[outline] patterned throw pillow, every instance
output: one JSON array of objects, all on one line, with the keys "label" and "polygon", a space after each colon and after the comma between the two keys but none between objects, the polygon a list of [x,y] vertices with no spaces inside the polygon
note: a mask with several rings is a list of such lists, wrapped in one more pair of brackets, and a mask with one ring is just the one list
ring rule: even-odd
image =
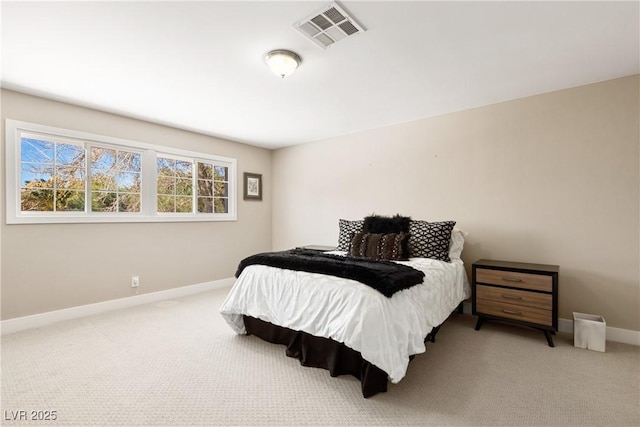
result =
[{"label": "patterned throw pillow", "polygon": [[416,220],[412,220],[410,224],[409,257],[417,257],[430,258],[450,262],[449,251],[452,231],[456,223],[455,221],[431,222]]},{"label": "patterned throw pillow", "polygon": [[357,232],[352,239],[349,255],[357,257],[362,257],[374,259],[393,260],[398,260],[407,259],[407,253],[402,249],[407,247],[407,242],[410,236],[408,233],[397,233],[379,234],[375,233]]},{"label": "patterned throw pillow", "polygon": [[339,219],[339,230],[338,245],[336,250],[341,251],[349,251],[352,239],[354,234],[358,232],[362,231],[363,224],[363,220],[356,220],[352,221],[341,219]]}]

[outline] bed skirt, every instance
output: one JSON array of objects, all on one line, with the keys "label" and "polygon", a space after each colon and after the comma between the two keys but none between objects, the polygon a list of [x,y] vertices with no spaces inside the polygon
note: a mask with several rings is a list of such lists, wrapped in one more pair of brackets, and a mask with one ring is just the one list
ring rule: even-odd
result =
[{"label": "bed skirt", "polygon": [[286,356],[297,358],[303,366],[327,369],[332,377],[348,374],[360,380],[362,393],[365,398],[372,396],[378,393],[387,391],[388,376],[386,372],[363,359],[360,353],[338,342],[328,338],[314,336],[301,331],[296,331],[245,315],[244,321],[247,334],[252,334],[268,342],[286,345]]}]

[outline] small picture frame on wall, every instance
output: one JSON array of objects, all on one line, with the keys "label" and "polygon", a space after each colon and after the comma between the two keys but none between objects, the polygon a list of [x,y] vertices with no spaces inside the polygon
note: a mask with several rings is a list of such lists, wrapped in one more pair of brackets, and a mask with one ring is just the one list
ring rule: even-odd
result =
[{"label": "small picture frame on wall", "polygon": [[245,172],[243,175],[244,187],[244,200],[262,200],[262,174],[257,174]]}]

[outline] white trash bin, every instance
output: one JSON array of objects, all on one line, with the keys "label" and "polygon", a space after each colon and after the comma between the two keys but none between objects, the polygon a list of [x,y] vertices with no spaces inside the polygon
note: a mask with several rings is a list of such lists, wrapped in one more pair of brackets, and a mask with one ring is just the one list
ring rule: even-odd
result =
[{"label": "white trash bin", "polygon": [[573,313],[574,323],[574,346],[577,347],[596,351],[605,352],[606,332],[606,324],[605,320],[602,316],[575,312]]}]

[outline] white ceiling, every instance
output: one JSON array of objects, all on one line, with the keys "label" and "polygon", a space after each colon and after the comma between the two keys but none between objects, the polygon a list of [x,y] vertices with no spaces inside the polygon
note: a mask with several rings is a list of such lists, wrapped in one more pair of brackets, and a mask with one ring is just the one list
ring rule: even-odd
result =
[{"label": "white ceiling", "polygon": [[[2,86],[12,89],[273,149],[318,140],[632,74],[640,73],[639,34],[640,2],[372,2],[350,1],[338,2],[368,30],[323,51],[291,26],[330,1],[218,2],[2,2]],[[293,50],[303,58],[302,66],[284,81],[270,72],[263,60],[265,53],[278,47]]]}]

